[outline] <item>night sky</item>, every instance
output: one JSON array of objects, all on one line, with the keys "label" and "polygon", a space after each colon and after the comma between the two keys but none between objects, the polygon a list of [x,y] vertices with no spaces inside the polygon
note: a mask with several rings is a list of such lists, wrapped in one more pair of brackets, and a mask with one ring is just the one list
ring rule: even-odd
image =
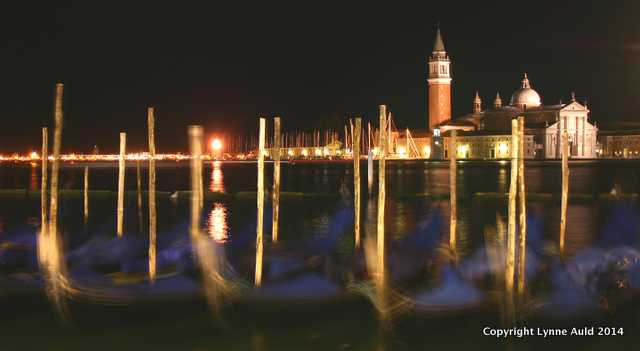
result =
[{"label": "night sky", "polygon": [[1,103],[0,152],[25,152],[40,145],[40,127],[52,124],[54,83],[65,82],[63,151],[88,152],[95,143],[103,153],[117,151],[118,131],[128,131],[129,151],[146,149],[146,107],[155,105],[160,152],[186,151],[186,125],[203,124],[208,136],[215,131],[250,133],[256,129],[258,115],[282,115],[284,130],[340,124],[356,114],[375,121],[378,104],[387,104],[401,127],[426,128],[426,60],[432,49],[436,25],[439,20],[446,47],[452,59],[454,117],[471,111],[474,92],[478,89],[485,104],[490,106],[497,90],[507,102],[526,70],[534,88],[541,94],[544,103],[567,101],[572,90],[580,101],[587,97],[594,121],[640,120],[640,4],[636,1],[514,1],[499,3],[478,0],[474,6],[461,1],[448,7],[425,1],[416,7],[363,3],[346,6],[324,2],[277,5],[269,1],[220,6],[215,0],[196,5],[181,1],[141,4],[106,2],[101,6],[84,2],[49,1],[47,5],[32,3],[3,7],[0,17]]}]

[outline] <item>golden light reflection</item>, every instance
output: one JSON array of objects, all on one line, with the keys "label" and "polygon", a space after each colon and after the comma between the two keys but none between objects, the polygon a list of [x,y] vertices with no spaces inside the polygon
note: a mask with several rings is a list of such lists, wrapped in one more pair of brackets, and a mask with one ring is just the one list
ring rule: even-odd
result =
[{"label": "golden light reflection", "polygon": [[29,187],[29,191],[34,191],[38,190],[38,177],[36,169],[37,168],[37,164],[33,163],[31,163],[30,180]]},{"label": "golden light reflection", "polygon": [[63,320],[67,320],[69,316],[66,295],[68,291],[71,291],[71,287],[67,277],[62,243],[55,227],[51,233],[44,230],[46,226],[38,233],[37,238],[38,262],[44,280],[46,293],[58,314]]},{"label": "golden light reflection", "polygon": [[209,236],[217,242],[223,243],[223,242],[227,241],[228,237],[227,210],[224,204],[220,203],[215,203],[213,208],[210,213],[208,220],[208,230]]},{"label": "golden light reflection", "polygon": [[212,164],[212,169],[209,190],[212,192],[225,192],[224,180],[220,161],[214,161]]}]

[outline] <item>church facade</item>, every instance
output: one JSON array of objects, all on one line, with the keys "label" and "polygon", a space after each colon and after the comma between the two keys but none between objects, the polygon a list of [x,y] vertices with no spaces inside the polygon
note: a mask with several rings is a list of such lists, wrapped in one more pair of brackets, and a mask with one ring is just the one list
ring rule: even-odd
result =
[{"label": "church facade", "polygon": [[504,103],[498,92],[490,107],[484,107],[481,96],[476,92],[471,113],[453,118],[451,114],[451,84],[452,80],[450,68],[451,60],[445,49],[440,30],[438,29],[432,54],[429,59],[428,94],[429,131],[432,136],[430,148],[431,158],[448,158],[450,152],[447,148],[450,131],[456,129],[458,137],[458,149],[455,154],[460,158],[481,159],[500,159],[509,157],[511,137],[511,120],[521,116],[525,118],[525,158],[550,159],[560,158],[561,133],[566,130],[569,137],[570,157],[580,159],[596,158],[597,137],[598,129],[589,119],[589,110],[586,103],[578,102],[572,92],[569,102],[547,105],[543,104],[539,93],[533,89],[528,77],[525,72],[519,88],[514,91],[508,103]]}]

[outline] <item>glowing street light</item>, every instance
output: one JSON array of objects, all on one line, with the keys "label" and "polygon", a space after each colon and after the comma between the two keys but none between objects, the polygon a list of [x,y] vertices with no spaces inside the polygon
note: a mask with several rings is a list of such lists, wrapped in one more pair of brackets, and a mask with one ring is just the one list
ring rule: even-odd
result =
[{"label": "glowing street light", "polygon": [[424,146],[423,151],[423,155],[424,153],[425,158],[430,158],[431,150],[430,146],[429,145],[425,145],[427,146]]},{"label": "glowing street light", "polygon": [[222,148],[222,142],[217,138],[216,138],[212,140],[211,145],[211,149],[215,152],[217,152],[221,150]]},{"label": "glowing street light", "polygon": [[500,155],[506,155],[508,150],[508,145],[505,143],[503,142],[498,145],[498,150]]},{"label": "glowing street light", "polygon": [[457,151],[458,157],[462,158],[466,158],[467,157],[467,153],[469,150],[469,146],[466,144],[462,144],[464,145],[459,145]]}]

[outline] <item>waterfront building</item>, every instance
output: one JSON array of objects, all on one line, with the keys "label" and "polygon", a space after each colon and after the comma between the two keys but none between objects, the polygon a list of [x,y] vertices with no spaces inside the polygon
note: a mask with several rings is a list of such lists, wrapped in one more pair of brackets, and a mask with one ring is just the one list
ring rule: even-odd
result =
[{"label": "waterfront building", "polygon": [[604,158],[619,158],[623,159],[636,158],[640,158],[640,129],[619,129],[617,130],[603,131],[598,134],[598,147],[597,152],[599,157]]},{"label": "waterfront building", "polygon": [[[504,159],[510,158],[510,147],[512,137],[510,133],[503,133],[487,131],[476,131],[472,132],[458,131],[456,139],[456,157],[459,159],[476,159],[481,160]],[[524,157],[530,159],[535,157],[536,147],[533,134],[525,134],[525,139],[524,143],[525,147]],[[442,136],[441,158],[448,159],[451,152],[449,148],[450,131],[446,131]]]},{"label": "waterfront building", "polygon": [[430,145],[432,158],[447,157],[448,153],[445,142],[449,131],[456,129],[470,149],[462,153],[470,158],[491,159],[508,157],[499,151],[505,141],[508,150],[511,130],[511,120],[524,115],[527,146],[527,157],[552,159],[560,157],[561,132],[566,129],[569,135],[570,157],[584,159],[596,157],[597,134],[598,130],[595,124],[589,120],[589,110],[586,103],[579,103],[572,92],[568,103],[544,105],[539,93],[533,89],[526,72],[522,80],[520,87],[512,94],[508,104],[504,104],[498,92],[490,108],[484,108],[480,94],[476,92],[471,113],[454,118],[451,117],[451,101],[450,92],[452,79],[450,73],[451,60],[444,47],[442,36],[438,27],[433,52],[428,61],[429,69],[428,83],[429,97],[429,130],[432,134]]}]

